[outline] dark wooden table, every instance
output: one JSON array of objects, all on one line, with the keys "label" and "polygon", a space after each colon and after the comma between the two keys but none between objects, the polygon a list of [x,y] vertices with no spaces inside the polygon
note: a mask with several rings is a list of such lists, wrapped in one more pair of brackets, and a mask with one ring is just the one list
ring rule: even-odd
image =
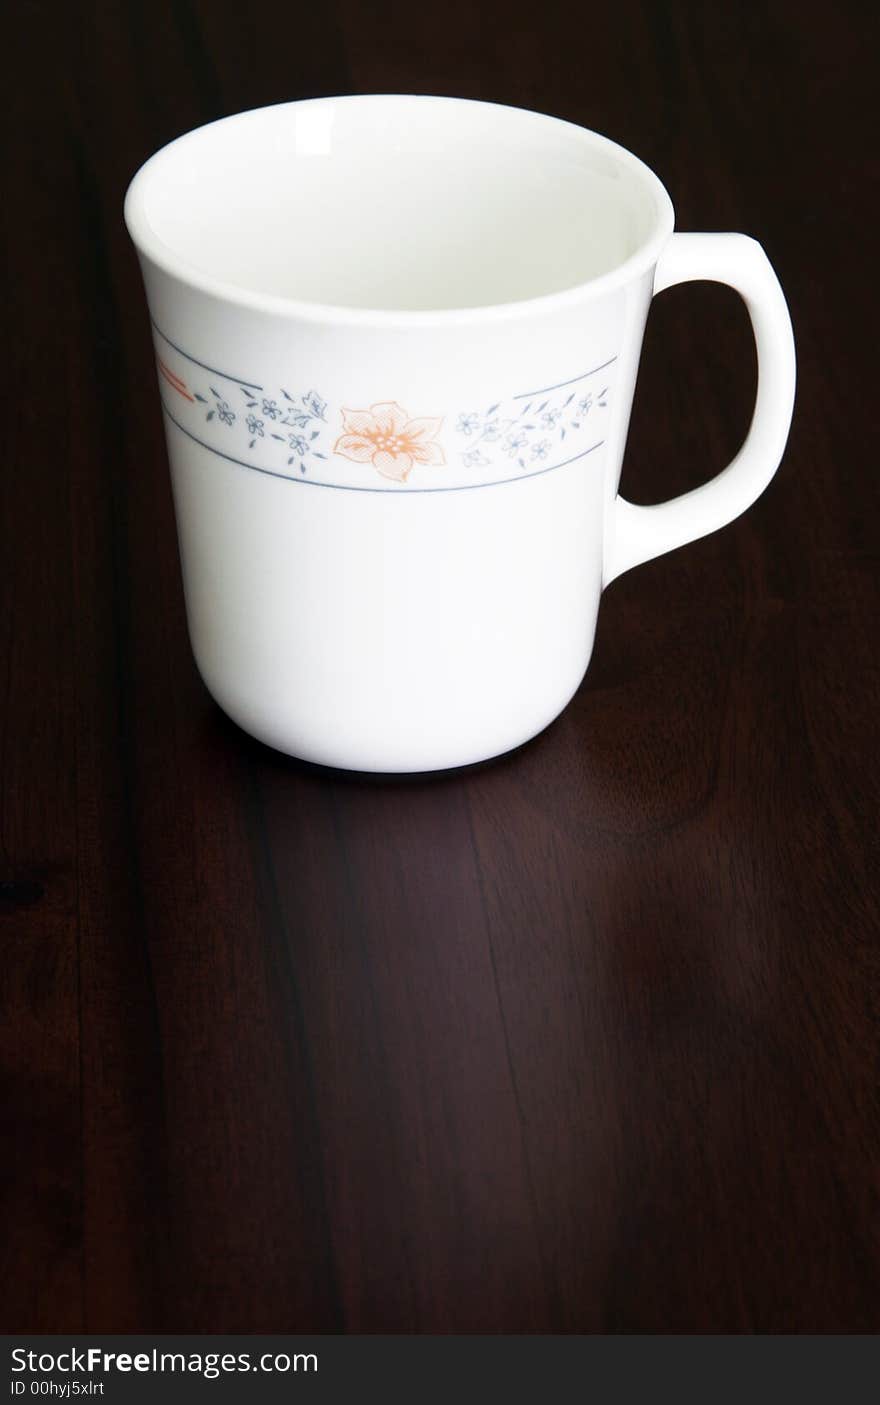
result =
[{"label": "dark wooden table", "polygon": [[[8,256],[0,531],[0,922],[3,996],[2,1325],[7,1331],[860,1332],[880,1326],[878,1178],[877,637],[876,239],[876,25],[861,4],[560,3],[425,7],[411,3],[19,0],[4,28],[7,165],[2,219]],[[190,658],[145,302],[120,213],[126,181],[148,153],[185,129],[229,112],[285,98],[368,90],[444,92],[541,108],[608,133],[643,156],[669,185],[682,229],[742,229],[762,239],[791,300],[801,365],[795,423],[784,467],[763,500],[731,529],[624,577],[607,593],[589,677],[562,719],[530,747],[476,773],[389,783],[305,768],[249,740],[211,704]],[[623,483],[631,498],[655,501],[700,482],[732,456],[747,425],[756,374],[745,312],[732,292],[702,284],[664,294],[652,312]]]}]

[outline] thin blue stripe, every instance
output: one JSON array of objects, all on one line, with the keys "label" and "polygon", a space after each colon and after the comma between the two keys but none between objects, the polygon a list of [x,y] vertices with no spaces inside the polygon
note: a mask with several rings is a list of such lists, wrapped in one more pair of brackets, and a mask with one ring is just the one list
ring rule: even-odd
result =
[{"label": "thin blue stripe", "polygon": [[574,384],[595,374],[613,363],[618,358],[614,356],[597,367],[570,380],[537,390],[516,395],[510,398],[515,400],[537,396]]},{"label": "thin blue stripe", "polygon": [[[230,381],[254,390],[263,391],[263,386],[240,377],[234,376],[199,360],[171,340],[159,327],[154,319],[150,318],[152,325],[165,342],[186,359],[208,371]],[[541,395],[574,384],[595,374],[613,363],[618,358],[614,356],[591,370],[569,380],[536,390],[515,395],[511,399],[516,400]]]},{"label": "thin blue stripe", "polygon": [[423,488],[386,489],[374,487],[322,482],[304,477],[294,477],[262,468],[227,454],[201,440],[182,425],[171,412],[160,394],[163,411],[177,428],[202,448],[227,461],[252,471],[290,483],[364,493],[405,494],[453,492],[498,486],[522,481],[556,471],[585,457],[601,447],[605,440],[599,441],[586,450],[558,464],[530,473],[492,482]]},{"label": "thin blue stripe", "polygon": [[152,318],[150,318],[152,325],[165,342],[186,359],[211,373],[250,389],[262,391],[264,387],[238,377],[232,376],[199,360],[185,351],[164,334]]}]

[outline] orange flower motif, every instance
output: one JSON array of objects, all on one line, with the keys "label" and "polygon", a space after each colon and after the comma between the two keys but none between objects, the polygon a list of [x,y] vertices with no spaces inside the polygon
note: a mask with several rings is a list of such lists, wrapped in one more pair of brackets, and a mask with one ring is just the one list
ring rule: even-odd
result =
[{"label": "orange flower motif", "polygon": [[395,402],[383,402],[372,405],[369,410],[342,410],[344,432],[334,443],[334,452],[358,463],[371,462],[381,475],[396,481],[406,481],[414,463],[436,466],[445,465],[444,451],[435,440],[443,421],[442,417],[426,417],[410,419],[406,411]]}]

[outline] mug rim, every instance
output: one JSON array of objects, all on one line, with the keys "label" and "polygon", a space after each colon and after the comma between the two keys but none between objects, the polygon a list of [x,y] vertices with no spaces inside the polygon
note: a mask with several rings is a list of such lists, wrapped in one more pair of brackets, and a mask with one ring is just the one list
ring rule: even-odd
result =
[{"label": "mug rim", "polygon": [[[265,105],[222,117],[188,130],[159,149],[141,165],[128,185],[124,202],[124,220],[137,250],[159,269],[188,286],[226,302],[251,310],[322,324],[397,329],[411,329],[495,322],[552,312],[601,295],[635,280],[654,265],[674,228],[674,211],[670,195],[654,171],[631,151],[606,136],[568,120],[523,107],[474,99],[429,94],[373,93],[318,97]],[[505,302],[445,308],[408,309],[374,308],[308,300],[253,290],[234,282],[215,277],[175,251],[155,233],[146,213],[147,186],[172,150],[196,134],[224,124],[233,124],[255,113],[319,105],[348,105],[375,101],[451,104],[530,117],[538,124],[562,130],[612,157],[636,176],[654,197],[655,213],[652,231],[634,252],[610,270],[557,291]]]}]

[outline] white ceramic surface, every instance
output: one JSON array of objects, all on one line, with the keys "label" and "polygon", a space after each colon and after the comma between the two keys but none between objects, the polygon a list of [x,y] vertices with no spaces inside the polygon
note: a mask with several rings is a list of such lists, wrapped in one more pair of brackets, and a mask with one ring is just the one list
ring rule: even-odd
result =
[{"label": "white ceramic surface", "polygon": [[[498,755],[542,731],[565,707],[588,668],[601,590],[622,571],[726,524],[757,498],[779,465],[792,413],[796,369],[791,326],[781,288],[759,244],[740,234],[674,234],[671,201],[657,178],[629,152],[582,128],[523,110],[440,97],[376,96],[304,101],[229,117],[178,139],[147,162],[128,188],[125,217],[140,257],[151,315],[175,500],[190,633],[197,666],[216,701],[243,729],[284,752],[332,766],[384,772],[442,769]],[[760,365],[757,401],[749,436],[733,463],[707,485],[658,507],[636,507],[619,498],[617,488],[646,316],[653,292],[688,279],[717,279],[739,290],[751,314]]]}]

